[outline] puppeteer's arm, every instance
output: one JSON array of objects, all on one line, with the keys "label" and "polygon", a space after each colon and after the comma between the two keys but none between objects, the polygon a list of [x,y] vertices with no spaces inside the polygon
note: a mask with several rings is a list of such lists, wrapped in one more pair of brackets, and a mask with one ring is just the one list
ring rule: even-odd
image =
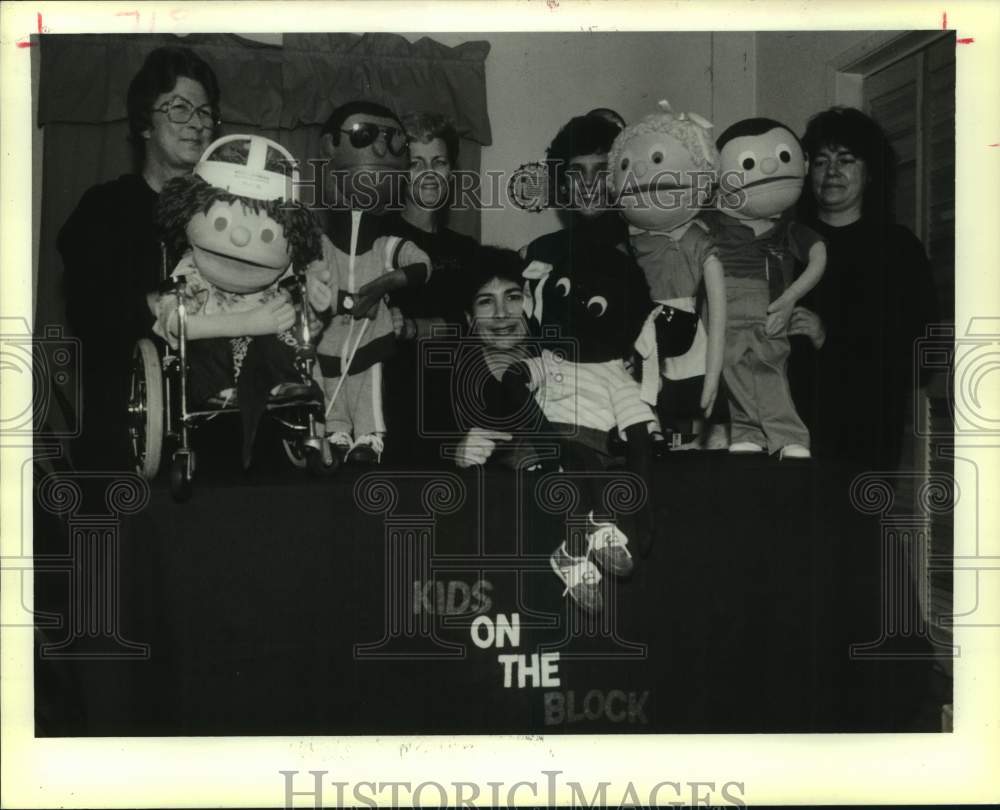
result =
[{"label": "puppeteer's arm", "polygon": [[432,273],[432,264],[428,256],[411,242],[403,242],[395,257],[398,267],[361,287],[358,291],[356,303],[352,314],[357,319],[365,317],[378,301],[391,292],[425,283]]},{"label": "puppeteer's arm", "polygon": [[726,324],[726,292],[723,267],[721,261],[715,256],[709,256],[704,263],[704,277],[707,295],[708,339],[705,380],[700,405],[706,416],[713,410],[724,360]]}]

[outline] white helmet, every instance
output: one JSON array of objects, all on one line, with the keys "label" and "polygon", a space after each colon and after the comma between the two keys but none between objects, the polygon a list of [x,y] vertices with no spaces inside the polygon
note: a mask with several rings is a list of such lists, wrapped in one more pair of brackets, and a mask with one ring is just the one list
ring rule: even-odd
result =
[{"label": "white helmet", "polygon": [[299,176],[296,162],[289,151],[276,142],[258,135],[237,134],[222,137],[209,145],[194,169],[194,173],[212,185],[235,195],[265,201],[279,199],[297,202]]}]

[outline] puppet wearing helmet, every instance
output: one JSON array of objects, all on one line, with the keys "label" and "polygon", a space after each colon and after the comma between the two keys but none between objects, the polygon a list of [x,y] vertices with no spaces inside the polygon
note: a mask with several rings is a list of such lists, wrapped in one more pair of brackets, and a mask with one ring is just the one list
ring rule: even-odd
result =
[{"label": "puppet wearing helmet", "polygon": [[292,266],[304,267],[320,255],[320,235],[309,212],[295,201],[296,172],[291,154],[280,145],[257,135],[229,135],[208,146],[193,174],[169,180],[161,194],[157,212],[168,250],[181,258],[172,274],[177,291],[151,296],[155,332],[176,348],[179,328],[178,304],[185,305],[189,368],[189,393],[193,403],[239,403],[244,425],[243,461],[248,464],[255,431],[269,398],[308,394],[293,363],[298,343],[292,329],[297,314],[278,282],[292,271]]},{"label": "puppet wearing helmet", "polygon": [[[662,319],[674,317],[677,323],[690,320],[693,342],[686,344],[680,357],[661,343],[662,373],[665,380],[660,399],[660,410],[684,419],[700,413],[707,417],[713,410],[723,363],[726,315],[723,270],[712,239],[698,215],[711,200],[720,158],[710,135],[711,124],[694,113],[674,113],[666,101],[661,101],[659,111],[624,129],[616,139],[609,154],[612,185],[629,228],[629,247],[646,276],[652,299],[665,307],[657,319],[659,332]],[[702,379],[696,407],[679,407],[677,402],[686,389],[682,381]]]},{"label": "puppet wearing helmet", "polygon": [[[716,211],[706,216],[725,268],[729,320],[723,373],[727,384],[732,432],[731,452],[755,453],[766,450],[783,458],[809,458],[809,434],[793,404],[785,373],[789,350],[787,330],[793,307],[820,280],[826,264],[826,246],[814,231],[791,220],[791,210],[800,195],[808,164],[798,139],[785,125],[771,119],[757,118],[740,121],[728,128],[718,139],[722,174]],[[793,278],[796,263],[807,266],[798,279]]]},{"label": "puppet wearing helmet", "polygon": [[383,234],[380,213],[401,201],[409,160],[406,135],[397,119],[386,107],[363,101],[346,104],[334,111],[322,130],[322,146],[330,168],[326,185],[329,214],[322,245],[323,259],[309,268],[310,288],[321,300],[311,299],[327,324],[318,345],[318,359],[327,401],[326,431],[335,462],[377,463],[381,457],[386,430],[382,405],[382,363],[395,351],[395,337],[391,315],[384,299],[390,291],[425,282],[431,273],[431,263],[426,254],[410,241]]}]

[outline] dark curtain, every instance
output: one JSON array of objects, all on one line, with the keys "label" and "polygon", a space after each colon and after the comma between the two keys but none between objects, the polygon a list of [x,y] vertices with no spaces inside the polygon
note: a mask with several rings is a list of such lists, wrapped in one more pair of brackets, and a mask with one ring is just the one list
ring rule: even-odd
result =
[{"label": "dark curtain", "polygon": [[[125,105],[127,86],[151,49],[172,43],[194,48],[212,67],[221,83],[223,133],[256,132],[282,143],[300,160],[319,156],[319,128],[336,106],[359,97],[382,103],[401,114],[412,109],[442,112],[454,121],[463,139],[458,168],[479,171],[481,146],[492,143],[487,112],[484,65],[490,44],[473,41],[451,49],[427,38],[411,43],[399,35],[381,34],[287,34],[282,47],[262,44],[231,35],[40,35],[41,66],[38,103],[39,127],[45,127],[39,262],[36,295],[36,332],[46,325],[64,324],[64,304],[60,289],[62,266],[55,244],[57,233],[87,188],[132,170]],[[449,219],[452,228],[479,238],[479,211],[454,211]]]}]

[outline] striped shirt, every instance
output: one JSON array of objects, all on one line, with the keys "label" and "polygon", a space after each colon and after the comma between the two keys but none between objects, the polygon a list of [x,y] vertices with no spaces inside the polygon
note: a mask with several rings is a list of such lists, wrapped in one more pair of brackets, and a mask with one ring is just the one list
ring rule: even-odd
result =
[{"label": "striped shirt", "polygon": [[618,359],[600,363],[574,363],[559,357],[548,350],[543,350],[541,356],[527,361],[531,372],[531,383],[537,403],[550,422],[583,426],[606,432],[615,426],[622,431],[631,426],[651,421],[654,417],[651,408],[640,398],[640,386],[628,373],[622,360]]}]

